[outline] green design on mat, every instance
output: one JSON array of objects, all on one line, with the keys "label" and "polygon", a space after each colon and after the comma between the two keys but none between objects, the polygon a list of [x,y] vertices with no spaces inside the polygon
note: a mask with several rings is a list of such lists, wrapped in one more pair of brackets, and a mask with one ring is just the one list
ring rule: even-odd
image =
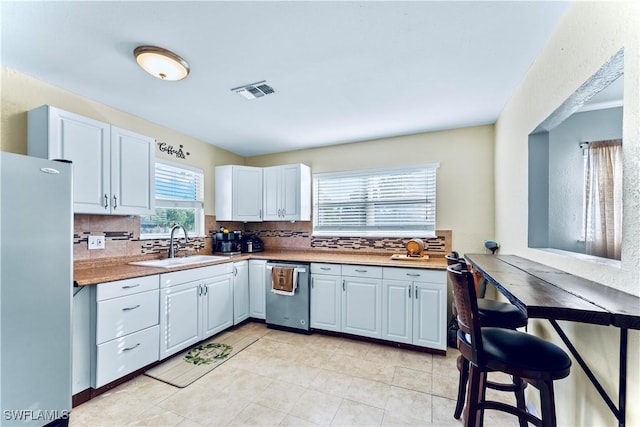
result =
[{"label": "green design on mat", "polygon": [[193,348],[184,356],[184,360],[195,365],[205,365],[210,364],[217,360],[221,360],[227,358],[234,348],[229,345],[221,343],[206,343]]}]

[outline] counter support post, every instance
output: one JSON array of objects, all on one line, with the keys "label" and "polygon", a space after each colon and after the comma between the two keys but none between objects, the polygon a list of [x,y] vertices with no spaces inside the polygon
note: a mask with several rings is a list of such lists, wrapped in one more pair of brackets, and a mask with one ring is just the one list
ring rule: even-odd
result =
[{"label": "counter support post", "polygon": [[625,408],[624,403],[626,395],[626,367],[627,337],[626,328],[621,328],[620,347],[619,388],[619,396],[620,408],[617,407],[580,354],[564,332],[560,327],[556,320],[552,319],[548,319],[551,324],[587,376],[618,421],[619,427],[624,427],[625,423]]}]

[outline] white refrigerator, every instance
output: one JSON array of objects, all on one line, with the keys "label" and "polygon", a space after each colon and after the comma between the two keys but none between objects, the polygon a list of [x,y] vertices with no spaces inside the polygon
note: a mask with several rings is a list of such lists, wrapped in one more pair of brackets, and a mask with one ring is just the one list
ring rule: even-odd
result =
[{"label": "white refrigerator", "polygon": [[0,152],[0,192],[1,204],[0,223],[0,396],[0,426],[21,426],[66,425],[71,410],[72,322],[71,318],[73,274],[72,242],[73,233],[72,186],[72,164]]}]

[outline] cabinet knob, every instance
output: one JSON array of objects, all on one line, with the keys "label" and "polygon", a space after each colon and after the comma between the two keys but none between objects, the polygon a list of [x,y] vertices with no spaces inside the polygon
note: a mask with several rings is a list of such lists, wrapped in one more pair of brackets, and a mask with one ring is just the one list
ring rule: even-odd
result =
[{"label": "cabinet knob", "polygon": [[104,194],[104,208],[105,210],[108,209],[109,205],[108,204],[108,195],[106,194]]},{"label": "cabinet knob", "polygon": [[117,207],[117,198],[115,194],[113,197],[113,208],[116,209]]},{"label": "cabinet knob", "polygon": [[140,286],[139,282],[138,284],[131,285],[127,285],[120,287],[123,289],[128,289],[135,288],[139,286]]},{"label": "cabinet knob", "polygon": [[418,299],[418,295],[419,296],[417,287],[416,285],[414,293],[415,295],[415,299]]},{"label": "cabinet knob", "polygon": [[122,311],[129,311],[134,310],[140,307],[140,304],[136,305],[132,307],[128,307],[122,308]]}]

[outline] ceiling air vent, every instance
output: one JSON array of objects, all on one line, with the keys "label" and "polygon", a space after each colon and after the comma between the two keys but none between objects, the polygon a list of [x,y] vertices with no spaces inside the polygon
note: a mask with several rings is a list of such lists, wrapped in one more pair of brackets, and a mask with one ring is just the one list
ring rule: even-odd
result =
[{"label": "ceiling air vent", "polygon": [[230,90],[234,92],[246,99],[255,99],[267,95],[275,93],[275,90],[270,86],[266,84],[266,81],[262,81],[237,87]]}]

